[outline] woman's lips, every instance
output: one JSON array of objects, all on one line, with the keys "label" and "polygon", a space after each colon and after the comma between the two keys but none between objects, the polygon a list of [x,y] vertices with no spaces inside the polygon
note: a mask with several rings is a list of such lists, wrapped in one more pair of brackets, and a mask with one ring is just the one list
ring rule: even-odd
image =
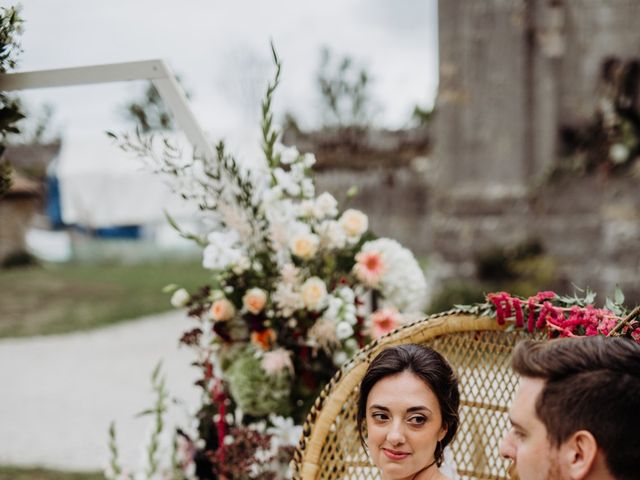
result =
[{"label": "woman's lips", "polygon": [[383,453],[390,459],[396,461],[402,460],[406,458],[410,455],[408,452],[397,451],[384,448],[382,448]]}]

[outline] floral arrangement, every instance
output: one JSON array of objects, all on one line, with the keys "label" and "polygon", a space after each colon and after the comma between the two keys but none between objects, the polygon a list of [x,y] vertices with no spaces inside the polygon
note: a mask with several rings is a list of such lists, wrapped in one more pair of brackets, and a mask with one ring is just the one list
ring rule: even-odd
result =
[{"label": "floral arrangement", "polygon": [[584,297],[575,296],[563,296],[551,291],[544,291],[527,298],[513,296],[506,292],[488,293],[486,303],[469,306],[459,305],[455,307],[470,314],[494,316],[499,324],[510,323],[509,328],[524,329],[530,333],[541,330],[545,330],[550,338],[600,335],[611,336],[626,336],[640,343],[640,306],[629,311],[624,305],[624,295],[617,289],[614,300],[607,299],[604,308],[594,307],[595,293],[587,291]]},{"label": "floral arrangement", "polygon": [[[178,195],[197,203],[209,229],[202,233],[186,232],[168,215],[168,220],[181,234],[203,247],[203,267],[211,271],[211,282],[193,293],[170,285],[173,306],[187,309],[194,326],[183,334],[181,343],[193,349],[202,375],[197,384],[204,392],[194,431],[181,431],[178,440],[188,446],[179,450],[189,453],[180,462],[185,478],[284,478],[292,450],[300,437],[301,424],[314,399],[340,366],[364,344],[421,315],[426,297],[426,283],[423,272],[411,252],[392,239],[375,237],[370,231],[367,214],[352,208],[340,209],[337,200],[329,193],[316,194],[312,173],[315,157],[279,143],[280,133],[273,123],[272,98],[280,79],[281,64],[274,50],[275,74],[262,103],[262,149],[265,161],[249,170],[241,167],[220,141],[214,158],[194,154],[188,161],[168,140],[140,134],[115,136],[122,148],[146,160],[156,172],[166,175]],[[111,472],[123,471],[112,467]]]}]

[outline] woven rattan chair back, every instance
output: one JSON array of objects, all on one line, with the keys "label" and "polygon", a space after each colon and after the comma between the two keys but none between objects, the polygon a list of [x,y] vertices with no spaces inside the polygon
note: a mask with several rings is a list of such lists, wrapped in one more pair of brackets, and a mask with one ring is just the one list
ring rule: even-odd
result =
[{"label": "woven rattan chair back", "polygon": [[317,399],[303,428],[303,437],[295,454],[293,464],[294,478],[305,480],[366,480],[379,478],[378,473],[360,444],[356,423],[358,386],[371,360],[384,348],[403,343],[413,343],[429,345],[447,358],[458,375],[461,389],[460,428],[451,447],[460,479],[507,479],[509,462],[499,456],[498,444],[503,434],[509,427],[508,408],[518,381],[509,366],[510,353],[515,345],[525,334],[507,330],[492,318],[470,315],[452,311],[430,317],[402,328],[370,344],[357,353],[336,375]]}]

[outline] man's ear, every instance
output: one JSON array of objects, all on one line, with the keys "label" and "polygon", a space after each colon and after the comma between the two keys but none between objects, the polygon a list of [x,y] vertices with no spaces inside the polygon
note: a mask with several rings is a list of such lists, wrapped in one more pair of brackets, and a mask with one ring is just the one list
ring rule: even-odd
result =
[{"label": "man's ear", "polygon": [[586,430],[579,430],[570,436],[560,447],[560,454],[561,470],[565,472],[571,480],[581,480],[587,478],[588,474],[593,472],[595,465],[598,452],[598,444],[592,433]]}]

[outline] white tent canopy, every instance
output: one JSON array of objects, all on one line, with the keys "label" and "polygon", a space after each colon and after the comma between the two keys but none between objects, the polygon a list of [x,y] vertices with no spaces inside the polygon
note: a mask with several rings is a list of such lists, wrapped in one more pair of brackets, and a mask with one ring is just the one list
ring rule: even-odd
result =
[{"label": "white tent canopy", "polygon": [[[92,228],[96,228],[129,225],[141,225],[164,222],[164,210],[177,218],[192,218],[196,215],[197,207],[186,202],[173,192],[163,177],[150,171],[141,160],[121,150],[105,132],[99,131],[81,136],[72,136],[64,141],[55,169],[60,185],[60,198],[63,221],[68,224],[78,224]],[[187,141],[183,139],[180,144],[188,146]]]}]

